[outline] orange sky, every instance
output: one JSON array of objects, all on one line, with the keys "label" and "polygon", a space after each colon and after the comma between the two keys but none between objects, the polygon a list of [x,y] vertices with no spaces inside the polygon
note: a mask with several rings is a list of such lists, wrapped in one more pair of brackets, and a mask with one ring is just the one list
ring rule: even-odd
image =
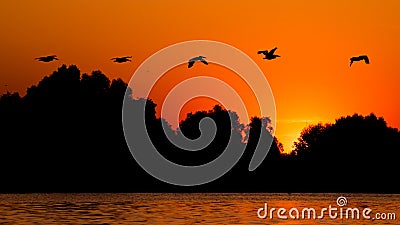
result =
[{"label": "orange sky", "polygon": [[[188,40],[207,39],[227,43],[248,54],[258,65],[266,75],[275,97],[277,118],[276,135],[288,151],[304,126],[319,122],[331,122],[339,116],[356,113],[367,114],[371,112],[384,117],[390,126],[400,127],[400,103],[398,55],[400,51],[400,0],[364,0],[350,1],[346,0],[326,1],[315,0],[297,1],[290,0],[274,1],[194,1],[190,2],[173,0],[165,1],[138,0],[134,1],[39,0],[35,1],[16,0],[0,2],[0,25],[2,32],[0,36],[0,94],[7,90],[24,93],[27,87],[38,82],[44,75],[48,75],[62,64],[76,64],[84,73],[99,69],[112,78],[121,77],[127,82],[141,62],[157,51],[172,44]],[[257,51],[263,49],[270,49],[276,46],[281,58],[271,61],[263,61]],[[349,69],[349,57],[368,53],[372,64],[356,63]],[[48,54],[56,54],[61,60],[46,64],[38,62],[32,59]],[[114,56],[133,55],[133,63],[115,64],[108,60]],[[208,70],[209,75],[218,77],[223,72],[216,68]],[[229,81],[234,88],[238,86],[234,79]],[[246,91],[240,90],[241,94],[246,95]]]}]

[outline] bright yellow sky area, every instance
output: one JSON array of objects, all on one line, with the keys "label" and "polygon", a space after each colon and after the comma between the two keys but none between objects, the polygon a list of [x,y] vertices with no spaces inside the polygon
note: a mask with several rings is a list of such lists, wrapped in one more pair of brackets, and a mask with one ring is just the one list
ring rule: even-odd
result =
[{"label": "bright yellow sky area", "polygon": [[[385,118],[390,126],[400,127],[400,76],[398,57],[400,50],[400,0],[341,0],[329,1],[313,0],[297,1],[293,0],[269,1],[179,1],[175,0],[163,1],[137,0],[114,1],[64,0],[33,0],[0,1],[0,25],[2,32],[0,36],[0,94],[8,90],[24,93],[27,87],[37,83],[43,76],[48,75],[62,64],[76,64],[84,73],[99,69],[112,78],[120,77],[128,81],[135,70],[146,58],[163,48],[178,42],[200,39],[220,41],[234,46],[250,56],[264,72],[274,94],[276,104],[277,120],[276,135],[289,152],[291,144],[299,135],[302,128],[309,124],[320,122],[333,122],[336,117],[355,113],[368,114],[372,112]],[[271,61],[261,60],[262,56],[255,53],[259,50],[275,48],[282,57]],[[367,53],[371,61],[370,66],[357,61],[349,68],[349,57]],[[35,61],[35,57],[55,53],[61,60],[46,64]],[[132,54],[133,63],[115,64],[109,58]]]}]

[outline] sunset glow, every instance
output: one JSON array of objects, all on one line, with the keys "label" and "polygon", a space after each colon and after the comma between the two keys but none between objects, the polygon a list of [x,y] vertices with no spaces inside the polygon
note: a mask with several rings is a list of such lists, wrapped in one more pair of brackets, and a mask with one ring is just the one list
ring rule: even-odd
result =
[{"label": "sunset glow", "polygon": [[[332,122],[338,117],[355,113],[367,115],[372,112],[385,118],[389,126],[400,128],[400,93],[398,89],[400,78],[398,62],[400,30],[400,0],[319,1],[315,0],[299,1],[210,1],[194,2],[189,5],[185,2],[175,0],[165,1],[83,1],[52,1],[48,0],[30,1],[0,1],[0,25],[2,32],[0,39],[0,94],[17,91],[23,96],[27,88],[34,84],[63,64],[76,64],[83,74],[99,69],[110,78],[121,78],[127,82],[142,62],[157,51],[172,44],[190,40],[214,40],[232,45],[247,54],[263,71],[274,94],[277,115],[276,136],[284,145],[285,151],[289,153],[292,144],[299,136],[302,129],[310,124]],[[201,64],[188,70],[185,65],[178,66],[168,72],[150,95],[160,110],[162,100],[174,85],[188,78],[203,75],[218,78],[232,86],[244,100],[250,116],[259,116],[255,98],[251,91],[235,73],[224,67],[212,64],[207,66]],[[211,109],[216,102],[201,98],[187,103],[179,115],[183,120],[188,112]],[[257,54],[258,50],[271,49],[278,46],[276,53],[282,57],[269,61],[264,60],[262,55]],[[356,62],[350,67],[350,57],[364,54],[369,55],[371,63]],[[35,57],[56,54],[60,60],[47,63],[37,62]],[[110,58],[132,54],[132,62],[117,64],[112,62]]]}]

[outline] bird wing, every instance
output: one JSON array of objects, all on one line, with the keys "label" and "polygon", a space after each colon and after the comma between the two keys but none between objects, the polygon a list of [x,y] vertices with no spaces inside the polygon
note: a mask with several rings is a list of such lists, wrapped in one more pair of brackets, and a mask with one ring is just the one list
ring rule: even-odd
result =
[{"label": "bird wing", "polygon": [[200,61],[207,65],[208,65],[208,62],[206,60],[202,59]]},{"label": "bird wing", "polygon": [[368,56],[365,55],[363,56],[362,57],[366,64],[369,64],[370,62]]},{"label": "bird wing", "polygon": [[191,60],[188,62],[188,68],[190,68],[194,65],[195,61]]},{"label": "bird wing", "polygon": [[44,62],[48,62],[52,60],[52,59],[47,58],[49,57],[38,57],[40,58],[35,58],[39,61]]},{"label": "bird wing", "polygon": [[268,50],[261,50],[256,53],[260,54],[268,54]]},{"label": "bird wing", "polygon": [[199,56],[192,58],[188,61],[193,61],[200,60],[203,58]]},{"label": "bird wing", "polygon": [[121,57],[125,59],[132,58],[132,56],[124,56],[126,57]]},{"label": "bird wing", "polygon": [[277,47],[273,48],[269,53],[269,54],[273,55],[274,53],[277,49]]}]

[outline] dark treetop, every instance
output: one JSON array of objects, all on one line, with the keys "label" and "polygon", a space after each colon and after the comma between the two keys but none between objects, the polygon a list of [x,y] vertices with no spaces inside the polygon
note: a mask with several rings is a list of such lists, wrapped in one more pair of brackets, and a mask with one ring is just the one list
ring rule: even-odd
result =
[{"label": "dark treetop", "polygon": [[[270,130],[268,118],[252,118],[250,124],[244,125],[236,121],[234,128],[229,121],[229,112],[217,105],[212,110],[189,113],[184,121],[180,121],[179,132],[193,139],[199,136],[199,121],[206,116],[214,119],[218,128],[216,137],[206,149],[195,152],[183,151],[170,144],[163,132],[161,124],[164,120],[156,117],[155,102],[146,99],[132,100],[131,104],[146,104],[146,121],[150,136],[162,155],[170,160],[183,165],[199,165],[217,158],[226,145],[231,131],[235,135],[237,144],[247,143],[245,153],[233,169],[219,179],[204,185],[192,187],[180,187],[161,182],[149,175],[136,163],[126,145],[122,128],[121,110],[123,97],[128,85],[120,79],[111,80],[99,71],[94,71],[90,74],[81,74],[77,67],[63,65],[50,75],[45,77],[37,84],[27,89],[27,94],[22,97],[17,93],[6,93],[0,97],[0,167],[1,179],[0,192],[386,192],[399,193],[400,187],[397,181],[400,144],[400,132],[396,129],[388,127],[383,118],[377,118],[374,114],[363,116],[355,114],[337,119],[334,124],[322,124],[312,125],[304,129],[291,154],[283,154],[283,148],[277,139],[271,136],[261,137],[261,145],[267,138],[274,138],[273,144],[264,162],[253,172],[248,171],[249,164],[262,129]],[[242,132],[248,134],[242,141]]]}]

